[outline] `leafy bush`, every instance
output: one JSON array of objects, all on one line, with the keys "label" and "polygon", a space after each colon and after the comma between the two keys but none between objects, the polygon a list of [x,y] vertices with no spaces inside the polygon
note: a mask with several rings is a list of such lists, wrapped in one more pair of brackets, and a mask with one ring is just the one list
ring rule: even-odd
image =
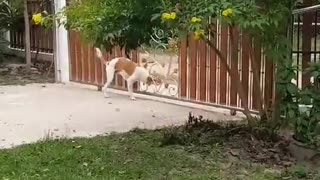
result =
[{"label": "leafy bush", "polygon": [[24,27],[22,22],[23,22],[22,6],[21,5],[17,0],[13,0],[8,3],[7,1],[1,0],[0,1],[0,61],[2,60],[3,56],[3,54],[8,44],[8,42],[5,38],[5,34],[7,31],[14,30],[23,30]]},{"label": "leafy bush", "polygon": [[17,0],[10,0],[9,2],[2,0],[0,0],[0,29],[3,30],[22,30],[24,29],[23,18],[23,8],[22,3]]},{"label": "leafy bush", "polygon": [[[96,46],[103,46],[105,49],[110,51],[114,46],[120,46],[120,48],[124,48],[128,51],[135,49],[145,43],[149,43],[153,32],[153,28],[154,28],[160,25],[160,20],[156,20],[152,21],[152,15],[160,11],[158,10],[161,0],[156,0],[151,1],[149,0],[105,0],[82,0],[84,1],[74,3],[65,8],[62,12],[58,13],[55,18],[68,29],[79,31],[84,38]],[[63,21],[64,16],[67,16],[67,21]]]},{"label": "leafy bush", "polygon": [[[210,39],[218,35],[215,27],[217,22],[221,25],[230,27],[230,39],[234,38],[234,29],[244,32],[249,36],[248,46],[252,52],[254,42],[258,41],[261,42],[262,47],[268,58],[273,60],[279,64],[278,69],[288,60],[290,52],[289,45],[290,42],[287,38],[287,29],[289,26],[291,15],[294,5],[294,1],[288,0],[281,0],[271,1],[263,0],[255,1],[247,0],[243,1],[237,0],[210,0],[206,1],[200,0],[164,0],[161,11],[156,17],[161,17],[162,22],[166,25],[168,29],[177,31],[179,37],[184,38],[190,36],[197,40],[203,40],[216,52],[222,66],[224,66],[231,77],[237,84],[237,91],[243,104],[244,112],[247,117],[249,124],[252,126],[257,125],[249,110],[244,88],[239,73],[232,72],[228,59]],[[281,115],[275,114],[269,115],[267,105],[264,104],[262,89],[258,89],[259,97],[257,100],[259,105],[259,109],[261,117],[265,117],[269,124],[276,124],[269,121],[278,119]],[[259,76],[257,64],[254,59],[253,52],[250,59],[253,69],[254,76]],[[256,81],[255,84],[260,84],[259,80]],[[237,46],[231,42],[231,46]],[[276,105],[273,109],[279,109]],[[275,125],[269,125],[274,129]]]},{"label": "leafy bush", "polygon": [[[301,97],[299,103],[305,106],[307,106],[306,110],[302,111],[298,111],[299,113],[297,116],[295,124],[295,138],[299,141],[306,143],[313,146],[320,147],[320,85],[320,63],[315,63],[310,65],[310,66],[306,71],[306,73],[310,74],[311,78],[313,81],[309,86],[302,90],[300,97]],[[309,104],[309,109],[308,107]]]}]

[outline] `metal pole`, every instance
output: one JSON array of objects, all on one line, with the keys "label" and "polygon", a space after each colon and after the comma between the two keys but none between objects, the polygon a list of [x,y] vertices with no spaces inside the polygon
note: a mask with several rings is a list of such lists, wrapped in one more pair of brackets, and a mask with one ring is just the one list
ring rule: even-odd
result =
[{"label": "metal pole", "polygon": [[305,12],[312,12],[320,9],[320,4],[318,5],[310,6],[305,8],[301,8],[299,9],[293,10],[293,14],[301,14]]}]

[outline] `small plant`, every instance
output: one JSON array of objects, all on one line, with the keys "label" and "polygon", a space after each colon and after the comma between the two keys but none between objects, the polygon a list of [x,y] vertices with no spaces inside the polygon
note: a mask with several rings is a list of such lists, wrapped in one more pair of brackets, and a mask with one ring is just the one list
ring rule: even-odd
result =
[{"label": "small plant", "polygon": [[319,132],[320,126],[320,90],[319,86],[320,80],[320,63],[310,64],[310,67],[305,71],[311,76],[312,82],[309,86],[302,90],[300,103],[305,107],[304,110],[300,110],[300,114],[297,118],[295,125],[295,139],[299,141],[310,145],[319,148],[320,146],[320,130]]},{"label": "small plant", "polygon": [[21,19],[23,18],[21,8],[15,0],[9,2],[1,0],[0,1],[0,62],[3,61],[3,54],[9,43],[5,37],[7,31],[13,30],[17,31],[23,29],[22,25],[21,24]]},{"label": "small plant", "polygon": [[220,139],[219,138],[223,137],[226,135],[226,131],[223,131],[223,126],[219,124],[204,118],[201,116],[197,117],[189,113],[188,119],[185,124],[184,126],[178,127],[172,127],[168,128],[163,131],[163,136],[162,145],[183,145],[187,146],[194,145],[203,145],[214,144],[219,143]]},{"label": "small plant", "polygon": [[298,168],[297,166],[294,172],[294,174],[297,176],[295,177],[302,178],[306,178],[308,173],[305,167],[301,166],[298,166]]}]

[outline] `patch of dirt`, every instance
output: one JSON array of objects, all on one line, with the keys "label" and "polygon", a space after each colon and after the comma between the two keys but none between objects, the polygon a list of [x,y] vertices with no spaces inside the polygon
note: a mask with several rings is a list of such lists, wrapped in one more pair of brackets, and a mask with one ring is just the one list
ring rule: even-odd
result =
[{"label": "patch of dirt", "polygon": [[9,85],[24,85],[32,83],[53,83],[55,79],[54,78],[54,68],[52,63],[51,62],[43,61],[34,62],[30,69],[28,69],[26,65],[18,62],[16,61],[12,62],[8,61],[0,65],[0,86]]},{"label": "patch of dirt", "polygon": [[177,144],[189,147],[195,146],[199,147],[214,146],[220,146],[223,150],[222,155],[232,162],[245,160],[254,163],[264,164],[272,167],[276,166],[280,168],[286,168],[290,167],[296,163],[296,161],[289,152],[288,148],[290,142],[284,137],[270,133],[263,128],[250,128],[243,123],[239,122],[230,123],[218,123],[203,119],[200,115],[199,119],[191,115],[190,115],[187,123],[181,127],[170,128],[164,131],[163,136],[163,145]]},{"label": "patch of dirt", "polygon": [[257,138],[255,134],[250,131],[244,131],[233,134],[226,138],[226,141],[223,146],[224,146],[226,154],[230,159],[236,158],[239,160],[248,160],[255,163],[260,163],[269,165],[274,166],[279,166],[287,168],[295,164],[295,160],[290,154],[288,149],[289,145],[289,141],[285,140],[286,139],[280,137],[274,141],[265,141],[267,140]]}]

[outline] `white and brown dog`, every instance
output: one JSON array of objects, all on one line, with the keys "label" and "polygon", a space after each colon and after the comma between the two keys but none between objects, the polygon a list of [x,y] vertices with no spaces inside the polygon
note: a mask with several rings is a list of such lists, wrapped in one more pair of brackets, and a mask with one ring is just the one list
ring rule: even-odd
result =
[{"label": "white and brown dog", "polygon": [[104,58],[102,53],[100,49],[99,48],[95,48],[97,57],[102,61],[102,63],[106,65],[105,69],[107,77],[107,81],[103,87],[102,90],[104,92],[104,96],[107,98],[109,97],[108,88],[112,82],[115,74],[120,74],[126,81],[129,94],[131,100],[135,100],[135,98],[133,94],[133,84],[138,81],[146,83],[148,85],[152,84],[153,80],[150,75],[148,71],[143,67],[138,66],[136,63],[127,58],[123,57],[118,57],[114,58],[109,61]]}]

